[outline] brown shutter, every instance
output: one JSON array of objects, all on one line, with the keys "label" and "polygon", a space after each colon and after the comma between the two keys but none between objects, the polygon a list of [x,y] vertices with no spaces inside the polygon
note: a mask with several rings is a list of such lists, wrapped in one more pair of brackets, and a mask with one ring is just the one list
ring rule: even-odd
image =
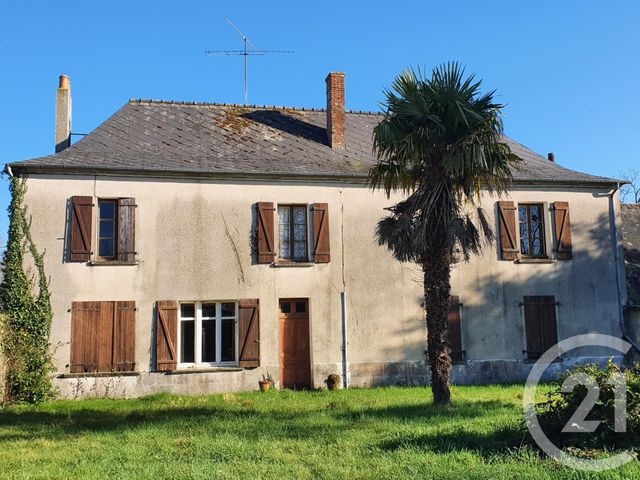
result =
[{"label": "brown shutter", "polygon": [[500,254],[502,260],[515,260],[518,256],[517,238],[516,233],[516,208],[514,202],[510,201],[501,201],[497,203],[499,219],[500,233]]},{"label": "brown shutter", "polygon": [[135,323],[136,307],[134,301],[120,301],[115,303],[114,316],[112,369],[115,371],[134,371],[135,367]]},{"label": "brown shutter", "polygon": [[329,224],[328,204],[324,203],[313,203],[313,217],[314,239],[314,254],[316,263],[328,263],[330,260],[330,247]]},{"label": "brown shutter", "polygon": [[118,213],[117,226],[118,230],[117,237],[117,260],[124,262],[131,262],[135,261],[136,254],[135,247],[135,211],[136,207],[134,198],[120,198],[118,201]]},{"label": "brown shutter", "polygon": [[71,200],[72,211],[71,216],[70,243],[70,260],[73,262],[84,262],[89,261],[91,257],[92,229],[92,214],[93,198],[89,196],[73,196]]},{"label": "brown shutter", "polygon": [[94,343],[97,339],[96,330],[100,317],[100,302],[72,302],[71,313],[70,368],[70,373],[80,373],[97,371],[98,366],[96,344]]},{"label": "brown shutter", "polygon": [[572,258],[572,250],[570,225],[569,206],[568,202],[555,202],[553,206],[554,212],[554,234],[555,246],[557,254],[557,259],[562,260],[568,260]]},{"label": "brown shutter", "polygon": [[170,371],[177,369],[177,339],[178,317],[178,306],[177,301],[168,300],[170,301],[158,301],[156,311],[156,371]]},{"label": "brown shutter", "polygon": [[464,357],[462,347],[461,313],[461,306],[459,296],[450,296],[449,299],[448,324],[448,346],[450,350],[450,354],[452,362],[462,362]]},{"label": "brown shutter", "polygon": [[120,302],[108,301],[72,302],[71,341],[71,350],[70,369],[71,373],[94,372],[127,371],[134,371],[135,361],[135,302],[131,301]]},{"label": "brown shutter", "polygon": [[240,345],[239,366],[245,368],[251,368],[260,366],[260,338],[259,315],[259,299],[243,299],[239,301],[239,335]]},{"label": "brown shutter", "polygon": [[271,263],[275,261],[275,246],[274,223],[274,204],[270,202],[259,202],[257,205],[258,214],[257,231],[258,255],[258,263]]},{"label": "brown shutter", "polygon": [[524,303],[525,327],[527,347],[527,358],[532,360],[537,359],[548,349],[557,343],[557,335],[556,304],[554,296],[524,296]]}]

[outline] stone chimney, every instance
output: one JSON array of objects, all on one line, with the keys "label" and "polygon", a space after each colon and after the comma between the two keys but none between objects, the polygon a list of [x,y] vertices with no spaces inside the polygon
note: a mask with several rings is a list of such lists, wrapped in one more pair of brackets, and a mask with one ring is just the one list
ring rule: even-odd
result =
[{"label": "stone chimney", "polygon": [[555,162],[555,154],[553,152],[549,152],[551,153],[548,153],[548,160],[552,162]]},{"label": "stone chimney", "polygon": [[57,153],[62,151],[71,145],[71,132],[72,110],[71,89],[70,78],[62,74],[59,78],[59,86],[57,90],[56,103],[56,137],[55,152]]},{"label": "stone chimney", "polygon": [[327,113],[327,135],[330,147],[334,149],[344,149],[346,146],[346,121],[345,98],[345,74],[341,72],[332,72],[326,77]]}]

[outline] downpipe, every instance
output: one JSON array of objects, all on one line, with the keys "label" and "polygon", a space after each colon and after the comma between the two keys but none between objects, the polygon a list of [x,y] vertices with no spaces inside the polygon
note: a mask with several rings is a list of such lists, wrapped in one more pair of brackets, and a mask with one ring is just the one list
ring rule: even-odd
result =
[{"label": "downpipe", "polygon": [[623,339],[630,343],[637,352],[640,352],[640,347],[636,341],[627,334],[624,318],[624,300],[622,290],[622,277],[624,273],[621,268],[620,248],[618,238],[618,232],[616,219],[617,217],[615,197],[615,193],[620,189],[620,183],[617,183],[615,188],[603,195],[609,197],[609,214],[611,235],[614,252],[614,256],[616,275],[616,284],[618,300],[619,326]]}]

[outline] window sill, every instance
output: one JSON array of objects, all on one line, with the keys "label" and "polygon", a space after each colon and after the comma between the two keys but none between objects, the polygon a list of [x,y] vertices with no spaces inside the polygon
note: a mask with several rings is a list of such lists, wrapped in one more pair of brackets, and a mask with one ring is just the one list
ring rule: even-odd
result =
[{"label": "window sill", "polygon": [[139,265],[140,262],[138,260],[134,261],[122,261],[98,260],[93,261],[89,261],[86,265],[93,266],[132,266]]},{"label": "window sill", "polygon": [[196,374],[199,373],[211,373],[234,372],[240,372],[244,370],[243,368],[239,367],[233,367],[220,367],[188,368],[183,368],[171,371],[165,372],[166,375]]},{"label": "window sill", "polygon": [[65,378],[63,379],[72,378],[82,378],[105,377],[122,377],[139,376],[141,372],[135,371],[122,371],[120,372],[93,372],[71,373],[64,373],[56,376],[56,378]]},{"label": "window sill", "polygon": [[272,264],[271,264],[273,268],[307,268],[311,267],[315,265],[315,263],[311,262],[276,262]]},{"label": "window sill", "polygon": [[521,258],[513,261],[513,263],[518,264],[553,264],[558,262],[554,259],[550,258]]}]

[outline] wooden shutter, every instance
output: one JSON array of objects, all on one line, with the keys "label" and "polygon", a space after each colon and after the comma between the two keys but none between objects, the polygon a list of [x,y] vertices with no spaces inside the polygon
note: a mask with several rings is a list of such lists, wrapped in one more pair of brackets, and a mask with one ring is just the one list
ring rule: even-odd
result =
[{"label": "wooden shutter", "polygon": [[275,259],[274,210],[274,204],[270,202],[259,202],[257,205],[258,214],[257,231],[258,263],[273,263]]},{"label": "wooden shutter", "polygon": [[135,368],[135,324],[136,306],[134,301],[122,301],[115,302],[113,338],[113,345],[112,349],[113,353],[112,364],[114,371],[133,371]]},{"label": "wooden shutter", "polygon": [[136,207],[134,198],[120,198],[117,203],[118,205],[118,211],[117,226],[118,230],[117,237],[117,260],[124,262],[131,262],[135,261],[136,254],[135,247],[135,211]]},{"label": "wooden shutter", "polygon": [[464,356],[462,346],[461,314],[461,306],[459,296],[450,296],[449,299],[448,324],[448,344],[450,351],[451,360],[454,362],[462,362]]},{"label": "wooden shutter", "polygon": [[328,204],[324,203],[313,203],[313,218],[314,240],[314,254],[316,263],[328,263],[330,260],[330,246],[329,223]]},{"label": "wooden shutter", "polygon": [[96,356],[97,352],[97,344],[93,343],[97,340],[96,329],[99,322],[100,314],[100,302],[72,302],[71,313],[71,332],[70,347],[71,351],[70,360],[70,372],[75,373],[90,372],[97,371],[98,365]]},{"label": "wooden shutter", "polygon": [[135,302],[131,301],[120,302],[110,301],[72,302],[71,352],[70,369],[71,373],[94,372],[127,371],[135,370]]},{"label": "wooden shutter", "polygon": [[240,346],[239,365],[244,368],[251,368],[260,366],[260,338],[259,299],[242,299],[239,302],[239,341]]},{"label": "wooden shutter", "polygon": [[501,201],[497,203],[499,219],[500,233],[500,256],[502,260],[507,260],[514,261],[518,256],[518,252],[516,231],[516,208],[514,202],[510,201]]},{"label": "wooden shutter", "polygon": [[556,301],[554,296],[524,296],[524,304],[525,328],[527,348],[526,353],[528,359],[538,359],[544,352],[557,343]]},{"label": "wooden shutter", "polygon": [[572,258],[572,250],[570,225],[569,206],[568,202],[555,202],[553,206],[554,214],[554,234],[555,246],[558,260],[568,260]]},{"label": "wooden shutter", "polygon": [[170,300],[168,301],[158,301],[156,311],[156,371],[170,371],[176,369],[178,360],[177,355],[178,302]]},{"label": "wooden shutter", "polygon": [[89,261],[91,257],[92,229],[92,214],[93,198],[89,196],[73,196],[71,199],[71,205],[72,209],[71,216],[70,243],[70,260],[73,262],[84,262]]}]

